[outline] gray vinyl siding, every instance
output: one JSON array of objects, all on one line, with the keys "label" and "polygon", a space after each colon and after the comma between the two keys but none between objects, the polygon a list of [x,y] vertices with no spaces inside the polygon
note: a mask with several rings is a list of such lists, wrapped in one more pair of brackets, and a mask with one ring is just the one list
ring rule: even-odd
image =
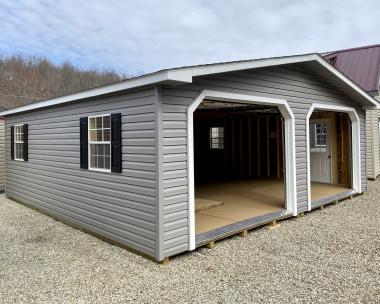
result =
[{"label": "gray vinyl siding", "polygon": [[361,166],[362,192],[368,191],[367,190],[367,174],[366,170],[367,166],[366,151],[367,151],[366,140],[366,121],[365,110],[357,108],[358,115],[360,120],[360,149],[361,162]]},{"label": "gray vinyl siding", "polygon": [[[156,258],[156,205],[157,201],[156,190],[156,97],[154,88],[138,91],[73,103],[10,116],[6,118],[6,142],[7,176],[6,195],[33,207],[40,209],[54,216]],[[122,168],[122,174],[98,172],[80,169],[79,120],[83,117],[112,113],[122,113]],[[29,124],[29,162],[12,161],[10,154],[10,126],[20,123]]]},{"label": "gray vinyl siding", "polygon": [[3,118],[0,118],[0,193],[4,191],[5,187],[5,152],[4,148],[5,144],[5,122]]},{"label": "gray vinyl siding", "polygon": [[186,117],[187,105],[181,104],[181,100],[177,102],[169,98],[167,89],[163,89],[161,93],[161,127],[162,151],[160,177],[162,185],[161,207],[163,211],[162,222],[162,253],[163,257],[173,255],[188,250],[189,231],[188,228],[188,211],[187,178],[187,146],[186,142],[187,138],[187,121]]},{"label": "gray vinyl siding", "polygon": [[318,103],[351,106],[356,108],[361,122],[361,150],[362,172],[362,189],[366,191],[365,124],[365,115],[362,109],[351,99],[314,74],[300,66],[290,68],[284,67],[265,68],[256,70],[235,72],[195,78],[192,84],[175,87],[162,87],[162,128],[161,135],[163,143],[163,161],[160,173],[163,182],[164,194],[161,203],[164,211],[163,222],[164,229],[162,246],[164,255],[169,256],[187,250],[188,246],[188,220],[187,197],[187,146],[186,142],[187,132],[186,128],[187,120],[186,114],[188,107],[200,93],[204,89],[285,99],[287,100],[295,116],[296,122],[296,137],[297,204],[299,213],[307,210],[307,190],[306,127],[306,115],[312,103]]},{"label": "gray vinyl siding", "polygon": [[366,113],[366,143],[367,149],[366,153],[367,161],[366,167],[367,171],[367,177],[371,179],[372,179],[374,174],[372,157],[373,158],[373,148],[372,142],[373,134],[373,110],[367,110]]},{"label": "gray vinyl siding", "polygon": [[[306,115],[312,103],[321,103],[356,107],[361,125],[362,189],[366,191],[366,160],[365,113],[354,101],[300,65],[291,67],[276,67],[193,78],[193,84],[177,86],[163,86],[126,92],[111,96],[91,99],[9,116],[6,119],[6,192],[7,196],[44,211],[52,215],[151,256],[159,260],[188,250],[189,234],[188,219],[187,109],[203,89],[286,99],[296,118],[296,142],[297,200],[298,212],[307,211]],[[112,113],[122,113],[122,148],[123,170],[121,174],[98,172],[80,169],[79,122],[80,117]],[[10,160],[10,126],[21,123],[29,124],[29,162],[24,162]]]},{"label": "gray vinyl siding", "polygon": [[[379,130],[380,110],[368,110],[366,113],[366,138],[367,148],[366,152],[367,158],[367,177],[371,179],[375,179],[380,173],[380,145],[379,136],[380,138]],[[380,95],[374,98],[380,99]]]}]

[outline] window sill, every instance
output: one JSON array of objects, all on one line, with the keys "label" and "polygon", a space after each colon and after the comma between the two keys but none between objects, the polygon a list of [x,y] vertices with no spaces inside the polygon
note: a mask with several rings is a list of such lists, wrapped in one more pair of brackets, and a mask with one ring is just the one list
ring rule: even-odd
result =
[{"label": "window sill", "polygon": [[111,169],[106,169],[94,168],[90,168],[88,169],[89,171],[100,172],[107,173],[111,173]]}]

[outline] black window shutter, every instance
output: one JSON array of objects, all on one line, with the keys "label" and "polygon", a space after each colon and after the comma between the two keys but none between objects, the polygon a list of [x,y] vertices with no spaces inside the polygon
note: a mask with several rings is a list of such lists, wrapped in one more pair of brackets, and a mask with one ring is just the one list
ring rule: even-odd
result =
[{"label": "black window shutter", "polygon": [[111,170],[112,172],[121,173],[122,171],[122,149],[121,128],[121,116],[120,112],[115,114],[111,114],[111,166]]},{"label": "black window shutter", "polygon": [[28,161],[28,124],[24,124],[23,127],[23,157],[24,161]]},{"label": "black window shutter", "polygon": [[83,117],[81,118],[80,119],[80,168],[84,169],[88,169],[88,119],[87,117]]},{"label": "black window shutter", "polygon": [[11,159],[14,160],[14,143],[15,145],[14,136],[14,126],[11,126]]}]

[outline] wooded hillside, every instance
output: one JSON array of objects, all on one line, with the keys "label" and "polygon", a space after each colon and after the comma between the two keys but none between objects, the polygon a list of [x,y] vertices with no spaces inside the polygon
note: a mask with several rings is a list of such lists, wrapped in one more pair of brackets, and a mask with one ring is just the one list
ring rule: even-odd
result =
[{"label": "wooded hillside", "polygon": [[14,56],[15,57],[6,57],[0,58],[0,106],[6,108],[12,108],[35,102],[84,90],[114,82],[118,81],[125,77],[111,71],[81,70],[68,63],[58,66],[43,58]]}]

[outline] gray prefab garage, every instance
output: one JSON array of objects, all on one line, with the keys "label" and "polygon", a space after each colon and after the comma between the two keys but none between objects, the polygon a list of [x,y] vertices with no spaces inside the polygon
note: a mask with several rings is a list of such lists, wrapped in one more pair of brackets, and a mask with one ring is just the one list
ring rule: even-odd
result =
[{"label": "gray prefab garage", "polygon": [[6,196],[45,212],[63,221],[162,261],[171,256],[255,227],[306,212],[318,207],[366,191],[365,109],[375,109],[377,102],[318,55],[306,55],[244,61],[188,67],[165,70],[86,91],[33,104],[4,112],[6,124]]}]

